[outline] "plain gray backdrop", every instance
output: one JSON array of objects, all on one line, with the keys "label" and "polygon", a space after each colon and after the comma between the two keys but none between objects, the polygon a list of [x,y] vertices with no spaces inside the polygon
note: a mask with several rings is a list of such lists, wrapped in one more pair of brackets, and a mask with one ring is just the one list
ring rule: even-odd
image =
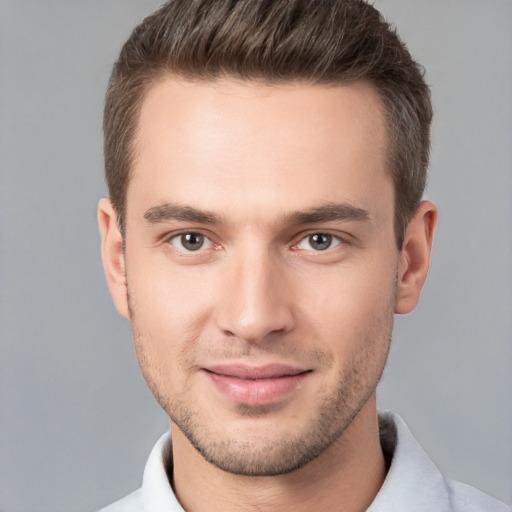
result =
[{"label": "plain gray backdrop", "polygon": [[[0,301],[0,509],[4,512],[69,512],[93,510],[135,489],[140,483],[145,461],[154,442],[169,425],[141,379],[133,352],[129,325],[114,310],[103,276],[95,214],[97,201],[105,192],[102,173],[101,121],[103,97],[112,62],[133,27],[160,3],[156,0],[0,0],[0,210],[1,218]],[[398,410],[441,471],[512,503],[512,206],[512,3],[506,0],[454,1],[376,0],[375,5],[396,25],[415,56],[426,66],[436,108],[431,173],[427,197],[437,203],[441,215],[430,273],[420,306],[410,316],[397,318],[391,357],[378,393],[380,407]]]}]

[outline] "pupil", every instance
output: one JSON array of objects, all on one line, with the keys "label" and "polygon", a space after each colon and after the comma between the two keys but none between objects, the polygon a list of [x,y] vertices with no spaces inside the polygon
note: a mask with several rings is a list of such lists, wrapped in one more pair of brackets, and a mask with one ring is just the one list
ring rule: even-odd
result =
[{"label": "pupil", "polygon": [[331,235],[323,234],[315,234],[310,237],[310,242],[312,246],[318,250],[324,250],[328,248],[331,244],[332,240],[332,236]]},{"label": "pupil", "polygon": [[203,244],[204,240],[202,235],[195,233],[190,233],[182,235],[181,239],[183,247],[187,249],[192,251],[200,249]]}]

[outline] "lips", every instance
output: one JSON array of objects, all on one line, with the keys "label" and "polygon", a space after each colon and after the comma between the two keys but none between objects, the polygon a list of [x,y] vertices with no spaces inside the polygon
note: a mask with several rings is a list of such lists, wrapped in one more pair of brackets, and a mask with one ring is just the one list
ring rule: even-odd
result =
[{"label": "lips", "polygon": [[244,405],[268,405],[285,399],[300,387],[303,380],[312,372],[296,367],[279,364],[270,364],[263,366],[231,365],[217,365],[205,368],[206,375],[218,391],[230,400]]}]

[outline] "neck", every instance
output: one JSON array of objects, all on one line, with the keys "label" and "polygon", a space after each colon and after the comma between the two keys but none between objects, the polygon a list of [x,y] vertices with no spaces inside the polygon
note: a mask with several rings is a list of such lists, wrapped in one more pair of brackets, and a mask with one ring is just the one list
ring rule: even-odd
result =
[{"label": "neck", "polygon": [[217,468],[202,458],[176,426],[171,423],[173,455],[173,488],[184,509],[190,512],[226,512],[243,510],[265,512],[291,510],[299,512],[312,510],[323,511],[359,512],[367,509],[380,489],[386,475],[385,462],[380,445],[378,423],[374,397],[372,397],[339,439],[318,457],[298,470],[288,474],[266,477],[252,477],[229,474]]}]

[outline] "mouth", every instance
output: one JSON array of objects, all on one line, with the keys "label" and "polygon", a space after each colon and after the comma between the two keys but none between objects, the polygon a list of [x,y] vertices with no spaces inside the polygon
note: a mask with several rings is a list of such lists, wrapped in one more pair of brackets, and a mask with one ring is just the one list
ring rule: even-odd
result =
[{"label": "mouth", "polygon": [[304,380],[311,374],[311,370],[280,364],[271,364],[262,366],[232,365],[216,365],[203,369],[216,390],[231,401],[240,404],[258,406],[271,404],[283,400],[300,388]]}]

